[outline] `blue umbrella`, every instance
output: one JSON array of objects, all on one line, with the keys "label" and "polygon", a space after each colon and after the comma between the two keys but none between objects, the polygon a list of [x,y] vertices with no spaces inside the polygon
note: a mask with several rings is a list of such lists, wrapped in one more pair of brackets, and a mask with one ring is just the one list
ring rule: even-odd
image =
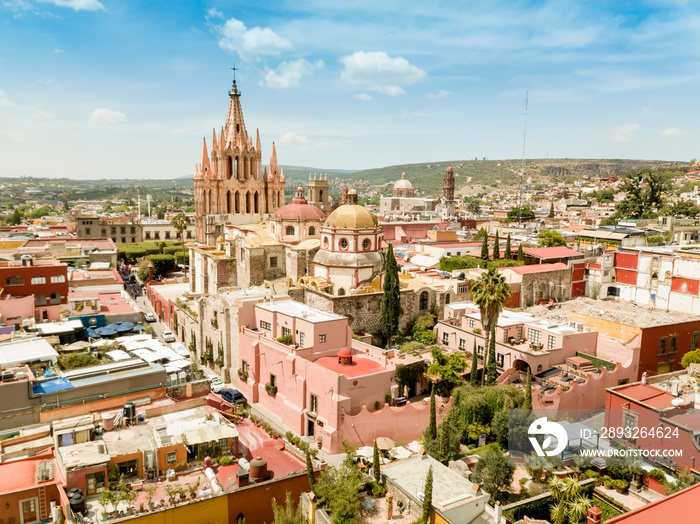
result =
[{"label": "blue umbrella", "polygon": [[131,328],[132,331],[141,331],[145,329],[146,328],[142,325],[136,325]]},{"label": "blue umbrella", "polygon": [[105,327],[100,331],[100,334],[103,336],[109,336],[114,335],[118,333],[116,330]]},{"label": "blue umbrella", "polygon": [[104,327],[108,329],[117,330],[119,326],[119,325],[115,323],[112,323],[106,326]]},{"label": "blue umbrella", "polygon": [[125,322],[117,327],[116,331],[120,333],[127,332],[131,330],[133,326],[133,323],[129,322]]},{"label": "blue umbrella", "polygon": [[86,332],[87,336],[91,338],[98,338],[101,336],[95,329],[91,328],[87,328],[85,332]]}]

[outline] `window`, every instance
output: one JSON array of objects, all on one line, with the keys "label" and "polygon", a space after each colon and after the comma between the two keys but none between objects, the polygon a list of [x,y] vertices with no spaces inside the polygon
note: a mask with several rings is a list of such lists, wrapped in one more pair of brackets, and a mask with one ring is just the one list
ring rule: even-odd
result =
[{"label": "window", "polygon": [[637,428],[638,422],[638,413],[634,412],[628,409],[623,412],[623,419],[622,421],[623,429],[627,430],[629,427],[629,430],[624,432],[624,433],[632,435],[635,433],[633,429]]},{"label": "window", "polygon": [[504,329],[503,332],[503,341],[504,343],[508,343],[509,335],[509,333],[507,329]]},{"label": "window", "polygon": [[503,368],[504,364],[504,354],[500,353],[496,353],[496,357],[497,367],[502,368]]},{"label": "window", "polygon": [[311,394],[310,393],[309,411],[313,413],[317,413],[318,411],[318,399],[317,395]]},{"label": "window", "polygon": [[120,233],[122,234],[126,234],[126,229],[125,227],[121,227],[120,229]]},{"label": "window", "polygon": [[116,227],[111,227],[110,230],[110,234],[112,235],[116,235]]},{"label": "window", "polygon": [[85,230],[85,234],[88,235],[92,234],[91,233],[91,232],[90,228],[86,228]]},{"label": "window", "polygon": [[227,453],[229,451],[228,444],[228,439],[226,438],[221,438],[223,439],[218,439],[216,443],[216,449],[218,450],[219,454]]},{"label": "window", "polygon": [[461,294],[466,294],[468,291],[468,285],[466,284],[460,284],[458,287],[458,293]]},{"label": "window", "polygon": [[428,304],[429,300],[428,293],[427,291],[423,291],[420,295],[419,306],[419,310],[423,311],[428,309]]},{"label": "window", "polygon": [[663,354],[666,353],[667,345],[667,337],[662,337],[659,339],[658,352],[659,354]]},{"label": "window", "polygon": [[172,451],[174,452],[168,452],[166,455],[166,459],[167,465],[172,465],[177,464],[177,455],[176,451]]},{"label": "window", "polygon": [[247,361],[246,360],[242,360],[241,363],[241,369],[243,372],[243,373],[247,374],[249,370],[249,365]]},{"label": "window", "polygon": [[446,345],[449,343],[449,333],[447,332],[443,332],[442,341],[443,344]]},{"label": "window", "polygon": [[268,322],[261,320],[260,323],[260,328],[263,329],[267,330],[271,330],[271,324]]},{"label": "window", "polygon": [[699,332],[694,332],[691,334],[690,345],[690,350],[693,350],[698,348],[698,338]]},{"label": "window", "polygon": [[136,228],[133,226],[130,227],[130,232],[131,234],[135,234],[136,232]]},{"label": "window", "polygon": [[469,319],[469,326],[470,328],[474,328],[475,326],[475,320],[473,319]]},{"label": "window", "polygon": [[547,349],[549,350],[553,350],[555,347],[555,336],[551,335],[548,336],[548,340]]},{"label": "window", "polygon": [[146,232],[145,235],[146,240],[151,239],[151,234],[150,232]]},{"label": "window", "polygon": [[18,276],[11,276],[13,277],[8,277],[5,282],[6,286],[17,286],[24,285],[25,283],[23,278]]},{"label": "window", "polygon": [[339,245],[340,249],[345,250],[348,248],[348,243],[347,239],[343,238],[342,238],[339,243]]},{"label": "window", "polygon": [[[33,285],[46,284],[46,278],[43,276],[36,276],[31,278],[31,284]],[[53,276],[52,278],[51,276],[52,280],[53,282]]]},{"label": "window", "polygon": [[325,343],[326,341],[326,334],[320,334],[319,337],[319,343]]},{"label": "window", "polygon": [[458,348],[464,350],[466,345],[466,343],[465,339],[460,338]]},{"label": "window", "polygon": [[65,276],[63,275],[54,275],[52,276],[51,277],[51,283],[64,283],[65,281]]},{"label": "window", "polygon": [[269,267],[273,269],[278,268],[278,257],[274,256],[271,256],[269,260]]},{"label": "window", "polygon": [[670,353],[674,353],[677,351],[678,341],[678,337],[677,335],[673,335],[670,339]]},{"label": "window", "polygon": [[135,243],[136,242],[136,238],[135,237],[131,237],[131,243]]},{"label": "window", "polygon": [[156,231],[155,233],[154,231],[154,238],[156,239],[160,239],[160,232]]},{"label": "window", "polygon": [[107,230],[106,228],[102,228],[101,231],[101,235],[106,237],[107,235]]},{"label": "window", "polygon": [[446,305],[450,304],[451,300],[451,296],[449,293],[445,295],[445,303]]},{"label": "window", "polygon": [[165,233],[165,237],[166,239],[170,239],[171,237],[171,233],[170,231],[166,231]]},{"label": "window", "polygon": [[298,338],[299,342],[299,345],[302,349],[304,346],[304,335],[306,335],[302,332],[300,333]]},{"label": "window", "polygon": [[523,338],[523,328],[522,326],[518,326],[517,329],[517,338],[520,340],[524,339]]},{"label": "window", "polygon": [[541,332],[537,330],[530,328],[528,331],[528,336],[531,344],[539,344],[541,341]]},{"label": "window", "polygon": [[282,330],[282,335],[285,336],[291,336],[291,329],[286,327],[283,327]]},{"label": "window", "polygon": [[269,383],[272,387],[276,387],[277,386],[276,379],[276,375],[272,374],[270,374],[270,378]]},{"label": "window", "polygon": [[484,346],[480,345],[477,345],[477,357],[483,358],[484,354]]},{"label": "window", "polygon": [[369,250],[371,246],[371,243],[369,239],[364,239],[362,243],[362,246],[364,250]]},{"label": "window", "polygon": [[315,236],[316,234],[315,228],[314,226],[310,226],[308,231],[308,235],[311,236]]},{"label": "window", "polygon": [[291,236],[295,235],[295,228],[292,226],[287,226],[285,230],[285,235]]},{"label": "window", "polygon": [[190,231],[187,231],[186,233],[186,237],[187,239],[191,239],[192,237],[192,235]]}]

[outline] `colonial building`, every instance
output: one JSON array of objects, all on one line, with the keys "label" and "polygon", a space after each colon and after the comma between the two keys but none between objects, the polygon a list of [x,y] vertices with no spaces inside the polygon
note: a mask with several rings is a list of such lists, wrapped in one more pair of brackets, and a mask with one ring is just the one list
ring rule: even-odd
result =
[{"label": "colonial building", "polygon": [[262,151],[258,131],[254,145],[246,129],[240,101],[240,93],[234,80],[231,91],[227,117],[219,136],[214,129],[211,150],[207,150],[206,140],[203,141],[201,160],[195,167],[194,180],[195,189],[196,241],[213,247],[216,239],[223,234],[223,226],[229,224],[248,224],[264,220],[284,203],[284,173],[278,166],[275,147],[273,142],[269,168],[261,166]]},{"label": "colonial building", "polygon": [[[297,244],[308,239],[319,239],[322,225],[325,220],[325,214],[319,207],[309,204],[304,196],[304,189],[300,187],[295,190],[295,197],[290,204],[284,206],[273,213],[269,220],[269,233],[276,241],[288,244]],[[318,187],[316,191],[318,197]]]}]

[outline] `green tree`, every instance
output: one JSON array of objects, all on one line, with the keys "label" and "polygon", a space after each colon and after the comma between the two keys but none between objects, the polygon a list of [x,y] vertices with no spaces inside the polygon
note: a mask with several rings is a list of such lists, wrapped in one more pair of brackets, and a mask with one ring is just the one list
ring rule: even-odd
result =
[{"label": "green tree", "polygon": [[533,220],[535,216],[534,212],[527,206],[523,206],[520,213],[520,208],[516,207],[508,211],[507,216],[507,221],[512,222],[516,222],[520,220],[524,221]]},{"label": "green tree", "polygon": [[485,228],[482,227],[477,233],[474,239],[477,240],[481,239],[485,237],[488,238],[488,233]]},{"label": "green tree", "polygon": [[588,510],[592,505],[591,500],[583,495],[581,487],[576,479],[568,477],[564,479],[555,478],[550,481],[549,486],[552,497],[554,502],[550,509],[550,517],[553,524],[581,524],[586,522]]},{"label": "green tree", "polygon": [[178,232],[178,236],[182,244],[183,255],[185,251],[185,245],[183,233],[186,230],[189,223],[189,219],[187,217],[184,213],[180,212],[172,218],[171,223],[174,229]]},{"label": "green tree", "polygon": [[532,391],[531,374],[531,370],[529,365],[527,369],[526,392],[525,397],[525,401],[523,405],[523,409],[528,410],[532,410]]},{"label": "green tree", "polygon": [[489,347],[488,360],[486,368],[486,385],[494,385],[498,376],[496,357],[496,351],[495,347],[496,343],[495,330],[495,324],[491,326],[491,331],[489,339]]},{"label": "green tree", "polygon": [[517,254],[517,260],[520,261],[524,262],[524,254],[522,244],[519,244]]},{"label": "green tree", "polygon": [[164,276],[167,272],[172,271],[175,267],[175,256],[171,255],[148,255],[147,260],[153,264],[154,270],[154,276]]},{"label": "green tree", "polygon": [[20,208],[15,208],[12,214],[12,216],[9,222],[9,225],[19,225],[22,221],[23,215],[19,209]]},{"label": "green tree", "polygon": [[552,230],[541,231],[537,236],[539,246],[543,247],[562,246],[566,246],[567,242],[559,231]]},{"label": "green tree", "polygon": [[315,475],[312,461],[311,456],[307,448],[305,452],[306,465],[308,478],[311,491],[313,491],[316,483],[315,479]]},{"label": "green tree", "polygon": [[470,384],[475,387],[479,386],[477,353],[476,342],[476,338],[474,341],[472,355],[472,362],[470,372]]},{"label": "green tree", "polygon": [[692,363],[700,363],[700,349],[696,349],[688,352],[681,358],[681,364],[685,369]]},{"label": "green tree", "polygon": [[511,484],[515,467],[503,453],[494,449],[487,449],[481,457],[474,469],[471,479],[482,487],[482,489],[491,495],[491,500],[494,501],[498,499],[499,493]]},{"label": "green tree", "polygon": [[554,204],[553,201],[550,204],[550,208],[548,216],[548,218],[555,218]]},{"label": "green tree", "polygon": [[373,475],[376,483],[381,483],[380,457],[376,438],[374,441],[373,454],[373,463],[372,467],[373,471]]},{"label": "green tree", "polygon": [[430,441],[434,440],[437,436],[436,408],[435,398],[435,394],[436,390],[435,384],[433,384],[431,390],[430,401],[429,424],[425,432],[425,439]]},{"label": "green tree", "polygon": [[447,396],[454,387],[464,381],[461,375],[466,368],[466,360],[463,353],[457,351],[448,355],[441,349],[435,346],[431,350],[431,355],[433,360],[432,364],[428,367],[427,372],[430,375],[440,377],[437,388],[442,396]]},{"label": "green tree", "polygon": [[510,260],[512,259],[511,246],[511,235],[512,234],[508,233],[504,254],[504,260]]},{"label": "green tree", "polygon": [[158,207],[157,212],[157,218],[158,220],[162,220],[165,218],[165,214],[166,210],[164,207]]},{"label": "green tree", "polygon": [[422,508],[422,522],[425,524],[429,524],[432,507],[432,499],[433,477],[433,473],[432,466],[430,466],[427,474],[425,483],[424,488],[424,496]]},{"label": "green tree", "polygon": [[287,491],[284,505],[279,505],[274,497],[272,499],[272,508],[274,519],[272,524],[305,524],[306,521],[303,515],[301,504],[295,505],[291,492]]},{"label": "green tree", "polygon": [[497,272],[495,268],[490,268],[486,273],[482,273],[481,277],[475,280],[469,281],[469,287],[473,302],[479,307],[482,326],[484,330],[485,346],[487,349],[492,328],[497,324],[498,318],[504,306],[507,302],[511,295],[511,289],[504,277]]},{"label": "green tree", "polygon": [[398,274],[398,270],[393,250],[393,245],[389,242],[386,258],[384,285],[384,291],[380,314],[381,318],[382,333],[387,339],[387,347],[391,347],[393,337],[398,331],[398,327],[400,312],[400,291]]},{"label": "green tree", "polygon": [[670,189],[670,178],[668,173],[660,171],[639,170],[625,175],[621,189],[626,195],[624,199],[618,203],[615,214],[617,218],[653,218],[657,216],[659,209],[663,206],[665,198]]},{"label": "green tree", "polygon": [[481,251],[481,258],[484,262],[488,263],[489,259],[488,240],[488,236],[484,236]]},{"label": "green tree", "polygon": [[363,476],[356,464],[351,463],[354,459],[346,460],[338,467],[326,467],[323,471],[315,491],[320,504],[329,512],[334,524],[354,524],[356,515],[360,508],[360,503],[358,495],[364,486]]},{"label": "green tree", "polygon": [[149,261],[145,260],[138,264],[137,275],[139,281],[145,284],[149,281]]},{"label": "green tree", "polygon": [[493,253],[492,257],[494,261],[500,258],[499,233],[497,229],[496,231],[494,241]]}]

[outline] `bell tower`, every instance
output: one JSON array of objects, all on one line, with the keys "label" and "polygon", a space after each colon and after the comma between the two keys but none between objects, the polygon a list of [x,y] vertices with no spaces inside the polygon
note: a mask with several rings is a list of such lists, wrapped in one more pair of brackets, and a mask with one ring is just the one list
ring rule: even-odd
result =
[{"label": "bell tower", "polygon": [[309,195],[308,203],[320,209],[325,212],[330,212],[329,195],[329,188],[327,174],[323,175],[319,174],[317,179],[316,173],[313,174],[313,179],[311,173],[309,174],[308,189],[308,197]]}]

